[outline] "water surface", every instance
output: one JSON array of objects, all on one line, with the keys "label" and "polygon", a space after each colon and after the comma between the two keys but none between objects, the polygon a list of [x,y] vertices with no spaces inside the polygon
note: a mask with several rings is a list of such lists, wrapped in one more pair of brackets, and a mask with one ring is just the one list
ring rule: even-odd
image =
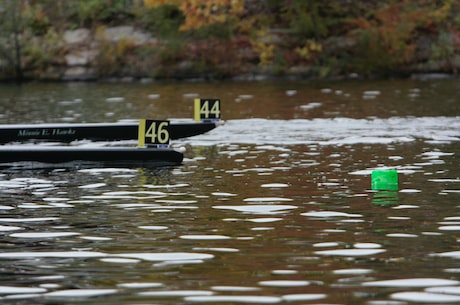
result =
[{"label": "water surface", "polygon": [[[30,84],[20,87],[2,86],[0,92],[0,123],[79,122],[115,121],[142,117],[163,118],[191,118],[194,97],[218,97],[222,99],[225,124],[207,134],[174,142],[173,147],[186,149],[184,164],[173,168],[76,168],[6,169],[0,172],[0,231],[2,244],[0,278],[0,299],[6,304],[238,304],[410,304],[425,303],[450,304],[460,302],[459,200],[460,192],[460,121],[458,81],[420,82],[390,81],[226,83],[72,84]],[[370,172],[385,168],[396,168],[399,173],[399,191],[370,191]],[[71,145],[94,145],[80,142]]]}]

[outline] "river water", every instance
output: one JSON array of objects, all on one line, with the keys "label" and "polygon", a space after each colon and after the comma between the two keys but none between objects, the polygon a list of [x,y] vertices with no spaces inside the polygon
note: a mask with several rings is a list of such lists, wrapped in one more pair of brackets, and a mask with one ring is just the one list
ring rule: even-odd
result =
[{"label": "river water", "polygon": [[[460,304],[460,82],[456,80],[430,81],[397,80],[389,81],[166,83],[130,84],[97,83],[29,84],[22,86],[0,85],[0,123],[83,122],[107,122],[140,118],[191,118],[194,97],[221,98],[225,124],[206,134],[173,142],[173,148],[185,149],[183,165],[171,168],[77,168],[5,169],[0,172],[0,276],[0,303],[5,304],[338,304],[394,305],[423,303],[434,304]],[[371,171],[388,168],[398,170],[399,191],[371,191]],[[93,145],[86,142],[78,142],[71,145]]]}]

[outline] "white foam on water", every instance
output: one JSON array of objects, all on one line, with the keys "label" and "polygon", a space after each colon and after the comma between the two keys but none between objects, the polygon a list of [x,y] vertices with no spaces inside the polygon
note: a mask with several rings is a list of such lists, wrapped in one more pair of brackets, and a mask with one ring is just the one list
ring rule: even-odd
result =
[{"label": "white foam on water", "polygon": [[431,236],[438,236],[442,235],[442,233],[436,232],[422,232],[422,235]]},{"label": "white foam on water", "polygon": [[170,211],[174,209],[182,209],[191,210],[198,209],[198,207],[196,206],[175,206],[165,205],[167,206],[163,206],[155,207],[155,209],[150,211],[154,212],[165,211]]},{"label": "white foam on water", "polygon": [[85,258],[104,257],[108,255],[100,252],[82,251],[69,251],[67,252],[6,252],[0,253],[0,259],[13,259],[34,258]]},{"label": "white foam on water", "polygon": [[109,192],[104,192],[103,195],[114,196],[123,196],[142,195],[163,196],[167,194],[163,192],[153,191],[111,191]]},{"label": "white foam on water", "polygon": [[397,293],[390,294],[392,299],[401,300],[410,302],[429,303],[431,304],[436,303],[456,303],[460,302],[460,296],[455,295],[441,294],[425,292],[401,292]]},{"label": "white foam on water", "polygon": [[0,189],[4,188],[6,189],[23,188],[27,185],[26,184],[22,182],[8,181],[0,181]]},{"label": "white foam on water", "polygon": [[73,236],[80,235],[80,233],[76,232],[31,232],[25,233],[16,233],[10,234],[11,237],[20,238],[56,238]]},{"label": "white foam on water", "polygon": [[67,278],[63,275],[50,275],[46,276],[42,276],[32,277],[33,280],[44,281],[50,281],[57,280],[61,280]]},{"label": "white foam on water", "polygon": [[434,182],[445,183],[456,183],[460,182],[460,179],[456,178],[454,179],[429,179],[428,181]]},{"label": "white foam on water", "polygon": [[186,187],[190,185],[187,183],[178,183],[176,184],[158,184],[160,185],[154,184],[147,184],[141,185],[147,188],[155,189],[160,188],[169,188]]},{"label": "white foam on water", "polygon": [[374,271],[370,269],[365,269],[357,268],[355,269],[341,269],[335,270],[332,272],[333,274],[342,275],[359,275],[373,273]]},{"label": "white foam on water", "polygon": [[13,226],[8,226],[0,225],[0,232],[14,231],[18,230],[22,230],[25,228]]},{"label": "white foam on water", "polygon": [[279,218],[269,217],[271,218],[265,217],[267,218],[257,218],[247,219],[247,221],[255,223],[264,223],[275,222],[283,220],[283,218]]},{"label": "white foam on water", "polygon": [[274,228],[272,227],[253,227],[255,228],[251,228],[250,230],[255,231],[261,231],[274,230]]},{"label": "white foam on water", "polygon": [[279,297],[261,296],[249,296],[244,295],[240,296],[236,295],[232,295],[230,296],[194,296],[184,297],[185,301],[190,302],[207,303],[211,302],[212,303],[222,302],[223,303],[236,303],[257,304],[273,304],[281,302],[283,300]]},{"label": "white foam on water", "polygon": [[110,97],[105,99],[107,100],[105,101],[112,103],[121,102],[125,100],[125,98],[123,97]]},{"label": "white foam on water", "polygon": [[381,253],[386,252],[386,250],[382,249],[336,249],[334,250],[329,250],[317,251],[313,253],[320,255],[333,256],[364,256],[380,254]]},{"label": "white foam on water", "polygon": [[391,208],[394,209],[414,209],[419,208],[419,206],[413,205],[399,205]]},{"label": "white foam on water", "polygon": [[194,204],[198,202],[197,200],[157,200],[155,201],[159,203],[174,204]]},{"label": "white foam on water", "polygon": [[79,186],[79,188],[86,189],[90,189],[99,188],[107,185],[105,184],[107,183],[93,183],[95,184],[91,184]]},{"label": "white foam on water", "polygon": [[80,236],[81,239],[97,241],[111,240],[114,238],[99,236]]},{"label": "white foam on water", "polygon": [[443,286],[447,286],[458,285],[460,282],[455,280],[450,280],[434,278],[410,278],[406,279],[386,280],[376,281],[366,282],[362,284],[363,286],[382,287],[424,287]]},{"label": "white foam on water", "polygon": [[166,291],[154,291],[142,292],[138,294],[142,296],[159,297],[177,297],[198,296],[209,296],[215,294],[211,291],[205,290],[170,290]]},{"label": "white foam on water", "polygon": [[290,294],[284,295],[282,296],[282,300],[289,302],[308,301],[313,300],[317,300],[326,298],[328,296],[325,294],[315,294],[311,293],[313,294]]},{"label": "white foam on water", "polygon": [[375,249],[383,247],[379,244],[375,243],[355,243],[353,246],[358,249]]},{"label": "white foam on water", "polygon": [[157,288],[165,286],[161,283],[153,282],[134,282],[132,283],[123,283],[117,284],[117,287],[124,288],[136,289],[151,288]]},{"label": "white foam on water", "polygon": [[113,204],[113,206],[114,206],[125,209],[140,209],[151,208],[155,208],[162,207],[162,206],[158,204],[146,203],[125,203],[121,204]]},{"label": "white foam on water", "polygon": [[206,251],[223,252],[238,252],[241,250],[234,248],[226,248],[218,247],[220,248],[214,247],[206,247],[208,248],[202,247],[196,247],[191,250],[198,251]]},{"label": "white foam on water", "polygon": [[29,294],[42,293],[47,292],[47,289],[43,288],[33,287],[27,287],[7,286],[0,286],[0,294]]},{"label": "white foam on water", "polygon": [[246,198],[242,201],[247,202],[280,202],[286,201],[290,201],[294,200],[289,198],[273,197],[257,197],[253,198]]},{"label": "white foam on water", "polygon": [[419,236],[415,234],[399,233],[391,233],[386,235],[387,237],[406,238],[414,238]]},{"label": "white foam on water", "polygon": [[95,174],[97,175],[103,173],[136,173],[139,171],[135,169],[121,168],[91,168],[89,169],[81,169],[77,171],[83,173]]},{"label": "white foam on water", "polygon": [[59,284],[51,283],[43,283],[45,284],[41,284],[40,287],[48,289],[56,289],[60,287],[60,285]]},{"label": "white foam on water", "polygon": [[140,226],[137,228],[148,230],[165,230],[169,228],[166,226]]},{"label": "white foam on water", "polygon": [[282,183],[268,183],[266,184],[262,184],[261,187],[266,188],[284,188],[289,186],[288,184]]},{"label": "white foam on water", "polygon": [[213,206],[214,209],[220,209],[231,210],[245,213],[258,214],[275,214],[284,213],[288,211],[289,210],[298,208],[296,207],[298,206],[286,205],[230,205],[228,206],[222,205],[218,206]]},{"label": "white foam on water", "polygon": [[260,281],[258,284],[262,286],[279,287],[295,287],[306,286],[310,285],[310,282],[309,281],[297,280],[272,280],[270,281]]},{"label": "white foam on water", "polygon": [[438,229],[442,231],[460,231],[460,225],[453,225],[449,226],[440,226]]},{"label": "white foam on water", "polygon": [[141,261],[140,259],[121,258],[120,258],[102,258],[99,260],[107,263],[122,264],[135,264]]},{"label": "white foam on water", "polygon": [[455,258],[459,258],[460,260],[460,251],[448,251],[450,252],[436,253],[429,255],[431,256],[448,257]]},{"label": "white foam on water", "polygon": [[149,196],[127,195],[111,194],[102,194],[104,195],[99,195],[83,196],[80,198],[85,199],[92,199],[90,200],[98,199],[102,200],[106,199],[110,200],[111,199],[134,199],[141,200],[141,199],[145,200],[159,198],[163,197],[159,195]]},{"label": "white foam on water", "polygon": [[443,190],[442,191],[442,192],[447,193],[460,193],[460,190],[449,189],[445,189]]},{"label": "white foam on water", "polygon": [[335,247],[339,245],[339,243],[337,242],[323,242],[321,243],[317,243],[313,244],[313,247],[319,247],[317,248],[328,247]]},{"label": "white foam on water", "polygon": [[257,291],[261,289],[258,287],[237,286],[212,286],[211,289],[215,291],[225,291],[229,292],[230,291],[238,292],[253,291]]},{"label": "white foam on water", "polygon": [[318,102],[313,102],[303,105],[299,106],[300,109],[305,111],[320,107],[321,105],[322,107],[322,103]]},{"label": "white foam on water", "polygon": [[237,196],[237,194],[222,192],[214,192],[211,194],[215,196],[226,197],[230,197]]},{"label": "white foam on water", "polygon": [[343,212],[329,211],[311,211],[313,212],[308,212],[302,213],[299,215],[310,217],[326,218],[337,217],[362,217],[362,215],[358,214],[352,214]]},{"label": "white foam on water", "polygon": [[42,218],[0,218],[0,222],[11,222],[15,223],[22,222],[28,223],[29,222],[42,222],[55,221],[60,219],[57,217],[44,217]]},{"label": "white foam on water", "polygon": [[288,275],[296,274],[300,273],[296,270],[274,270],[270,273],[277,275]]},{"label": "white foam on water", "polygon": [[447,156],[451,156],[455,154],[453,153],[447,153],[439,151],[429,151],[431,152],[426,152],[422,153],[422,157],[423,155],[425,159],[436,159],[440,157]]},{"label": "white foam on water", "polygon": [[346,223],[356,223],[365,222],[365,220],[359,219],[343,219],[345,220],[340,220],[337,222]]},{"label": "white foam on water", "polygon": [[23,208],[65,208],[73,208],[74,206],[74,205],[66,203],[60,202],[50,202],[46,204],[39,204],[29,203],[31,204],[18,205],[18,207]]},{"label": "white foam on water", "polygon": [[426,292],[439,293],[445,294],[449,294],[460,295],[460,286],[449,286],[447,287],[430,287],[425,289]]},{"label": "white foam on water", "polygon": [[230,237],[229,236],[221,235],[182,235],[178,238],[184,239],[195,240],[217,240],[230,239]]},{"label": "white foam on water", "polygon": [[197,264],[201,264],[205,262],[202,260],[196,259],[198,260],[180,260],[164,261],[157,263],[153,264],[153,267],[165,267],[174,265],[178,265]]},{"label": "white foam on water", "polygon": [[460,216],[449,216],[451,217],[446,217],[443,219],[448,220],[459,220],[460,222]]},{"label": "white foam on water", "polygon": [[112,294],[116,293],[119,290],[113,289],[70,289],[66,290],[63,290],[46,293],[43,296],[46,298],[87,298]]},{"label": "white foam on water", "polygon": [[150,99],[156,99],[160,98],[160,94],[149,94],[148,97]]},{"label": "white foam on water", "polygon": [[16,208],[10,206],[0,205],[0,210],[11,210]]},{"label": "white foam on water", "polygon": [[446,272],[451,273],[460,273],[460,268],[448,268],[443,270]]},{"label": "white foam on water", "polygon": [[377,144],[386,144],[402,142],[412,142],[418,139],[422,139],[428,142],[447,143],[460,140],[460,117],[394,117],[383,119],[376,118],[364,119],[340,118],[329,119],[325,118],[311,119],[275,120],[254,118],[254,119],[229,120],[217,129],[201,135],[182,141],[204,145],[229,144],[247,144],[298,145],[307,144],[330,145]]},{"label": "white foam on water", "polygon": [[21,300],[37,298],[43,296],[40,294],[31,293],[27,293],[25,294],[15,294],[7,295],[3,297],[0,297],[0,300]]},{"label": "white foam on water", "polygon": [[201,253],[197,253],[175,252],[168,253],[132,253],[116,254],[112,255],[124,258],[130,258],[139,259],[147,261],[171,261],[178,260],[182,261],[187,260],[199,260],[210,259],[214,257],[214,255]]},{"label": "white foam on water", "polygon": [[421,190],[415,189],[402,189],[398,192],[403,193],[417,193],[421,192]]}]

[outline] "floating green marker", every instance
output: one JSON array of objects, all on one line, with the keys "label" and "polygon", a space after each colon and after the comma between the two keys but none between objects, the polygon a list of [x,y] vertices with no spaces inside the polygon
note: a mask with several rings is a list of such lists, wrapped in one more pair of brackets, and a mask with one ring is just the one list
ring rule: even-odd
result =
[{"label": "floating green marker", "polygon": [[371,180],[372,180],[371,185],[372,183],[372,190],[376,190],[397,191],[398,189],[398,175],[397,171],[393,169],[394,170],[376,170],[372,171]]}]

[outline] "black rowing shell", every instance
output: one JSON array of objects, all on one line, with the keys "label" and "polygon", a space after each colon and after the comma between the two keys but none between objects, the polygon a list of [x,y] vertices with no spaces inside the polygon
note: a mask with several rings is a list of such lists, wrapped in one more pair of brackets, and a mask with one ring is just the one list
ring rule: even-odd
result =
[{"label": "black rowing shell", "polygon": [[170,149],[148,148],[126,147],[88,147],[66,146],[27,146],[0,146],[0,163],[24,162],[26,161],[48,163],[62,163],[76,161],[103,162],[120,164],[124,163],[139,164],[146,164],[162,166],[175,165],[180,165],[183,159],[183,154],[177,151]]},{"label": "black rowing shell", "polygon": [[[91,123],[85,124],[81,123],[75,124],[38,124],[16,125],[0,125],[0,143],[6,143],[18,141],[37,140],[49,140],[63,142],[68,142],[85,139],[98,141],[134,140],[138,138],[138,122],[132,122],[126,123]],[[179,123],[171,122],[169,127],[170,137],[171,140],[194,136],[210,131],[216,127],[216,123],[212,122],[177,122]]]}]

